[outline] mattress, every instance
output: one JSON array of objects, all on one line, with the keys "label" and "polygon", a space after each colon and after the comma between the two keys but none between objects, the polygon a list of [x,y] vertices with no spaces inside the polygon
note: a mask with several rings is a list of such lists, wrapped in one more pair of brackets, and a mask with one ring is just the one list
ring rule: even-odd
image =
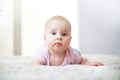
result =
[{"label": "mattress", "polygon": [[79,65],[81,64],[62,66],[49,66],[35,65],[31,64],[32,57],[18,56],[0,56],[0,80],[120,80],[120,56],[110,55],[103,55],[87,54],[83,54],[82,56],[87,58],[91,61],[99,61],[104,63],[106,65],[104,66],[99,66],[97,67],[93,66]]}]

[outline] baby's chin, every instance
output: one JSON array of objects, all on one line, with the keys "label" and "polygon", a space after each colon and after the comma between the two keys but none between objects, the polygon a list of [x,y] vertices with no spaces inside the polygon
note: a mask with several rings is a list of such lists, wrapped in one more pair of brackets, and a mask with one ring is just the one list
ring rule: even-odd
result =
[{"label": "baby's chin", "polygon": [[55,52],[62,52],[63,51],[64,53],[65,49],[66,48],[63,48],[59,46],[60,47],[56,46],[58,47],[54,46],[56,47],[52,47],[52,50]]}]

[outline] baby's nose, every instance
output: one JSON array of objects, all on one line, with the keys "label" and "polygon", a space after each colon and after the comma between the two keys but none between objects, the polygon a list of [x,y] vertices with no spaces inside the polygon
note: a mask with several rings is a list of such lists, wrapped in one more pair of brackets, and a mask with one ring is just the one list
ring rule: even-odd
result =
[{"label": "baby's nose", "polygon": [[56,38],[58,39],[56,40],[62,40],[62,37],[59,33]]}]

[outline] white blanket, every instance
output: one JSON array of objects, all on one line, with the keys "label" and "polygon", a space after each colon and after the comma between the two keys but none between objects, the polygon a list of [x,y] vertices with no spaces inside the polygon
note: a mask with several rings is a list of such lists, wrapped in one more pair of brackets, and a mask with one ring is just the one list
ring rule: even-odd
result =
[{"label": "white blanket", "polygon": [[106,66],[101,66],[97,67],[93,66],[77,65],[68,65],[63,67],[59,66],[50,66],[32,65],[31,62],[32,57],[15,56],[9,57],[1,56],[0,59],[0,80],[120,80],[120,56],[102,55],[89,55],[85,54],[87,55],[82,55],[88,58],[89,60],[94,61],[99,61],[104,63],[105,65]]}]

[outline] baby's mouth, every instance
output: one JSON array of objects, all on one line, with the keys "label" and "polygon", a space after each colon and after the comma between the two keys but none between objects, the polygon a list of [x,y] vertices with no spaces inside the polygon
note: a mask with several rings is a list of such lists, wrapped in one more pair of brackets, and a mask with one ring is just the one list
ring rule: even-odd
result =
[{"label": "baby's mouth", "polygon": [[59,47],[60,46],[62,46],[62,44],[60,43],[55,43],[55,45]]}]

